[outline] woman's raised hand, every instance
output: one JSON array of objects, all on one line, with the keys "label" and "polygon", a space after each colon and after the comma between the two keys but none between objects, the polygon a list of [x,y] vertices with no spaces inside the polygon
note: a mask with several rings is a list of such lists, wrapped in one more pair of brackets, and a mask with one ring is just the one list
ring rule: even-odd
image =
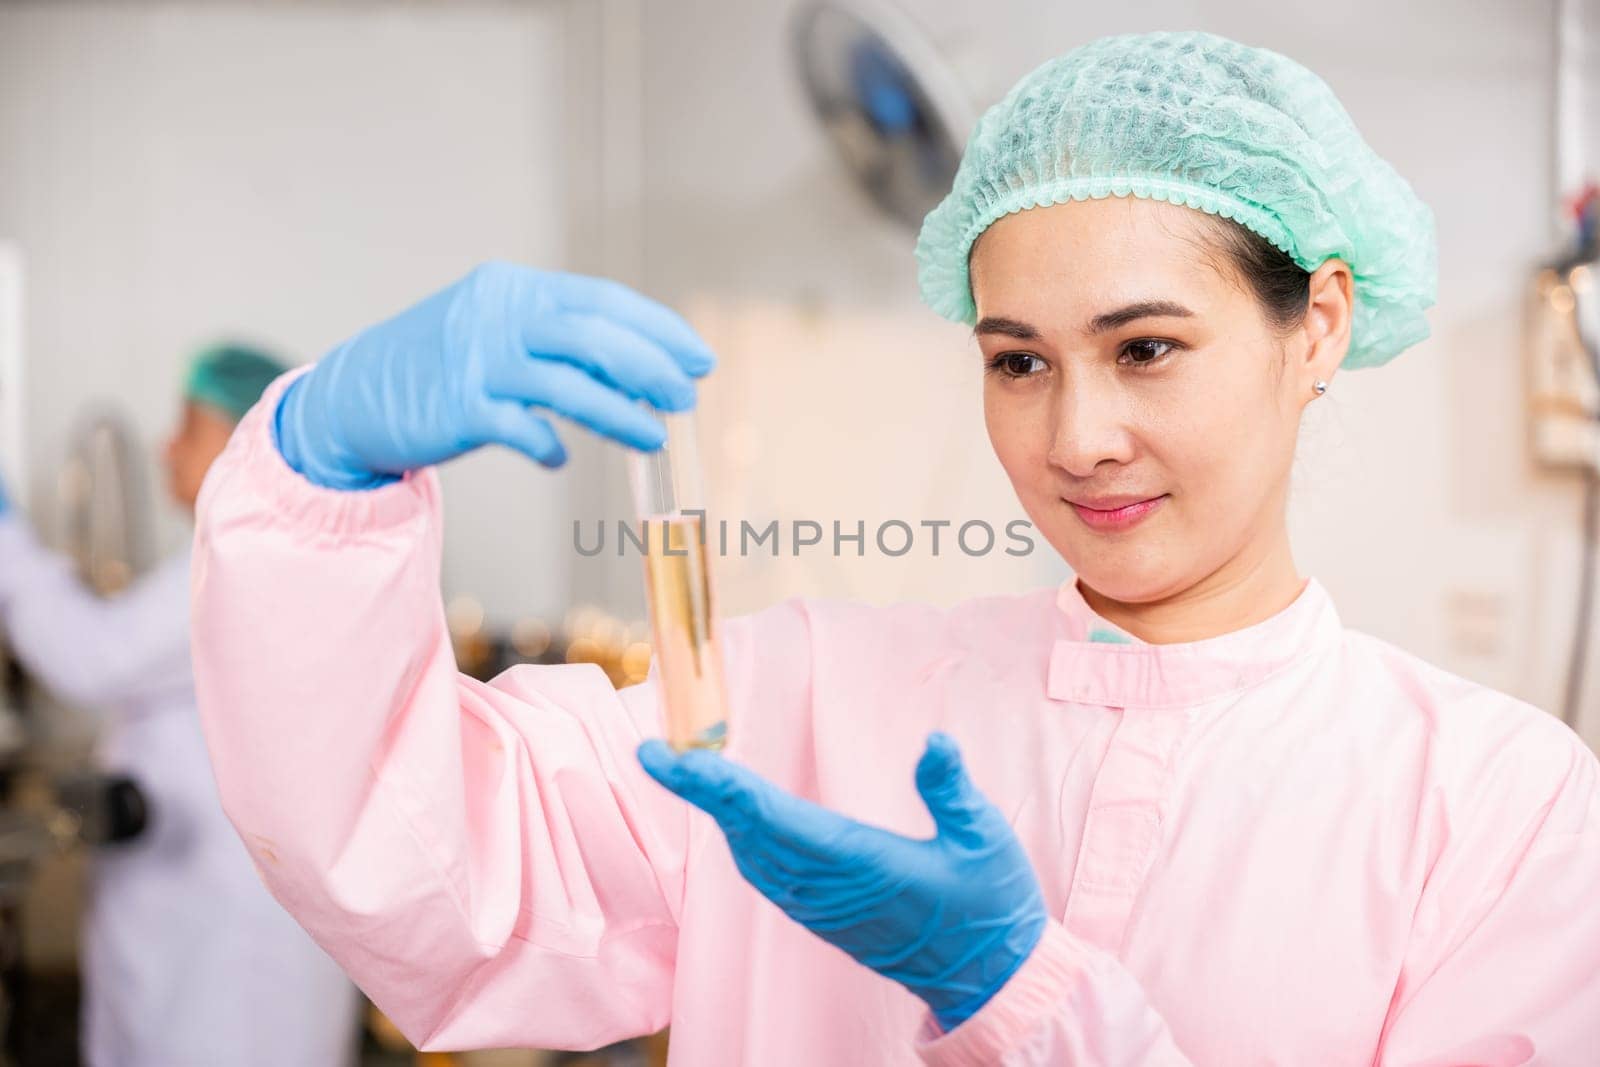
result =
[{"label": "woman's raised hand", "polygon": [[374,488],[404,474],[492,443],[507,446],[550,468],[563,464],[567,453],[546,415],[555,413],[623,444],[649,451],[664,443],[664,427],[637,400],[663,411],[684,411],[695,405],[695,380],[715,365],[709,348],[678,314],[613,281],[492,262],[477,268],[459,282],[339,346],[285,392],[274,419],[277,444],[288,464],[315,484],[343,490]]}]

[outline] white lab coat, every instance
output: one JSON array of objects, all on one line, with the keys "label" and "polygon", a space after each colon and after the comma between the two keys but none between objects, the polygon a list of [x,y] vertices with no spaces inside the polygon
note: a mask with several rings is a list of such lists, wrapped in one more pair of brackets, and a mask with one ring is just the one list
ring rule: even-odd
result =
[{"label": "white lab coat", "polygon": [[189,656],[189,561],[187,552],[170,560],[121,595],[105,601],[84,589],[65,560],[43,548],[15,515],[0,516],[0,620],[20,662],[64,701],[104,713],[99,755],[100,766],[132,776],[150,802],[151,824],[137,840],[96,850],[83,938],[84,1052],[90,1067],[337,1067],[354,1061],[359,1000],[352,984],[264,889],[244,848],[220,807],[198,717]]}]

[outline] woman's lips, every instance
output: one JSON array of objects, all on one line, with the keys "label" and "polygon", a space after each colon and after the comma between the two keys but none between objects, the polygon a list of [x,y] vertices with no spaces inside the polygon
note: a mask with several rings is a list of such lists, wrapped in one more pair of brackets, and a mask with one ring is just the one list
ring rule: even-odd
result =
[{"label": "woman's lips", "polygon": [[1095,507],[1068,501],[1081,520],[1090,528],[1100,531],[1119,531],[1131,528],[1159,508],[1167,497],[1164,495],[1110,507]]}]

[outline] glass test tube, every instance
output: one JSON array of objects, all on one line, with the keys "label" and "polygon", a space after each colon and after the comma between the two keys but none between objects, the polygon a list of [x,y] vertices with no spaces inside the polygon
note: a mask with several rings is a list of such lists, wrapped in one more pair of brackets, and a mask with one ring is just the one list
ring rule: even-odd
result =
[{"label": "glass test tube", "polygon": [[692,748],[721,748],[726,741],[726,694],[705,532],[703,487],[691,413],[661,415],[668,434],[666,446],[654,453],[631,452],[629,459],[639,538],[643,541],[646,589],[668,743],[679,752]]}]

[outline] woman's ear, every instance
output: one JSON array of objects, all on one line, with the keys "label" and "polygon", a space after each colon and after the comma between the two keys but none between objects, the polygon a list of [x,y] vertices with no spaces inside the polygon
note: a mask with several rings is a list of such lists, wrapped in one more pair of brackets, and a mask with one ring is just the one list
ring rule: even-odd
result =
[{"label": "woman's ear", "polygon": [[1298,381],[1300,393],[1308,402],[1318,395],[1312,387],[1315,381],[1331,382],[1348,351],[1353,310],[1353,277],[1349,267],[1341,260],[1333,258],[1324,262],[1309,277],[1307,311],[1301,329],[1305,342],[1304,357],[1292,370]]}]

